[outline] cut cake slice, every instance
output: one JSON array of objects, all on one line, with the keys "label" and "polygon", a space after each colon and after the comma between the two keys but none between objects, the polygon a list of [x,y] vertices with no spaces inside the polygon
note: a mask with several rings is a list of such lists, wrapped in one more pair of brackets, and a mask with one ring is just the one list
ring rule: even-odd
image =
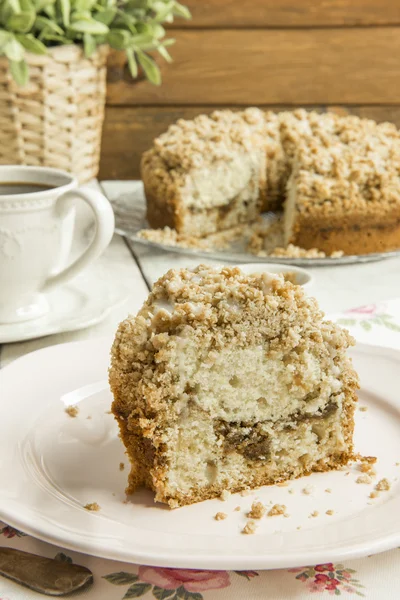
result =
[{"label": "cut cake slice", "polygon": [[171,270],[157,282],[140,312],[121,323],[113,343],[110,383],[114,398],[112,410],[119,424],[121,435],[131,462],[128,493],[143,484],[156,492],[155,500],[177,507],[218,496],[225,490],[234,492],[305,475],[313,471],[325,471],[345,465],[353,456],[353,417],[358,379],[345,350],[354,343],[347,331],[324,319],[314,299],[306,296],[301,287],[284,281],[282,277],[268,274],[246,275],[237,267],[215,268],[200,266],[193,270]]}]

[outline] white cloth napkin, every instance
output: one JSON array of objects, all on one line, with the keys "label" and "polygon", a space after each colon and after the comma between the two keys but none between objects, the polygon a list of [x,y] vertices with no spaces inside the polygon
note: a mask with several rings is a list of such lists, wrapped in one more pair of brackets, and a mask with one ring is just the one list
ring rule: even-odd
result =
[{"label": "white cloth napkin", "polygon": [[[395,549],[387,552],[357,560],[345,561],[343,565],[331,563],[307,566],[301,568],[269,571],[203,571],[184,569],[169,569],[141,566],[100,559],[68,551],[36,540],[0,523],[0,546],[9,546],[51,557],[58,555],[59,560],[72,560],[93,570],[95,583],[90,590],[79,596],[88,600],[119,600],[133,598],[168,600],[315,600],[332,596],[339,596],[344,599],[363,597],[373,600],[398,600],[400,596],[400,549]],[[329,317],[347,328],[357,340],[363,343],[400,349],[400,298],[374,305],[367,305]],[[38,595],[0,577],[0,600],[35,600]]]}]

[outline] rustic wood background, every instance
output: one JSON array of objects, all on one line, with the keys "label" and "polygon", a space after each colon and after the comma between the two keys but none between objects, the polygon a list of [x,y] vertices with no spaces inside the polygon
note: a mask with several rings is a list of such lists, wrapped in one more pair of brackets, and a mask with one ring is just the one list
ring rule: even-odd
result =
[{"label": "rustic wood background", "polygon": [[141,153],[150,146],[153,139],[178,118],[190,118],[202,112],[210,112],[216,108],[255,105],[275,110],[300,106],[370,117],[378,121],[389,120],[400,126],[400,0],[185,0],[191,9],[193,18],[189,23],[178,19],[168,33],[177,40],[171,51],[175,62],[171,64],[160,63],[164,80],[161,87],[154,87],[143,79],[131,81],[122,55],[115,54],[110,57],[106,117],[104,126],[100,175],[102,179],[138,179]]}]

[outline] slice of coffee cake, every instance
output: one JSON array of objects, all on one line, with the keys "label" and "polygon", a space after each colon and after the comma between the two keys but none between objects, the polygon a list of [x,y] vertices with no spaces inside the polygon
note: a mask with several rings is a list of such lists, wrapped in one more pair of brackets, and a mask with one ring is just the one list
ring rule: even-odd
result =
[{"label": "slice of coffee cake", "polygon": [[354,342],[348,332],[323,318],[315,299],[307,297],[301,287],[284,281],[280,276],[263,274],[246,275],[237,267],[215,268],[200,266],[193,270],[171,270],[157,282],[138,315],[127,319],[119,326],[112,350],[110,384],[114,395],[113,412],[119,423],[122,438],[131,462],[128,492],[143,484],[156,491],[156,500],[177,507],[220,495],[225,489],[232,492],[339,467],[352,459],[353,417],[358,379],[345,350]]}]

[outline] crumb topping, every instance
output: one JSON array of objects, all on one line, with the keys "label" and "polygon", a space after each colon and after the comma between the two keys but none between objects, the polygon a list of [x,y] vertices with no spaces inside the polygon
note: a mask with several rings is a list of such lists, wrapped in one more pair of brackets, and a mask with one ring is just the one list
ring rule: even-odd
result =
[{"label": "crumb topping", "polygon": [[228,515],[226,513],[222,512],[217,512],[215,515],[214,519],[218,521],[224,520],[226,519]]},{"label": "crumb topping", "polygon": [[372,483],[372,480],[369,474],[363,474],[356,479],[356,483],[359,484],[368,484]]},{"label": "crumb topping", "polygon": [[391,485],[387,478],[383,478],[376,484],[375,489],[378,491],[388,491],[391,489]]},{"label": "crumb topping", "polygon": [[94,511],[96,512],[101,510],[101,509],[100,505],[96,502],[91,502],[93,503],[88,503],[83,507],[87,510],[90,511]]},{"label": "crumb topping", "polygon": [[256,532],[256,523],[253,521],[249,520],[246,524],[242,530],[242,533],[245,534],[255,534]]},{"label": "crumb topping", "polygon": [[274,516],[284,515],[286,513],[287,507],[284,505],[278,504],[274,504],[270,510],[268,511],[267,516],[271,517]]},{"label": "crumb topping", "polygon": [[260,519],[264,516],[266,512],[266,507],[260,502],[256,502],[256,501],[252,503],[251,510],[250,510],[247,516],[252,519]]},{"label": "crumb topping", "polygon": [[72,418],[76,418],[78,416],[79,412],[79,410],[77,406],[69,406],[65,408],[65,412]]}]

